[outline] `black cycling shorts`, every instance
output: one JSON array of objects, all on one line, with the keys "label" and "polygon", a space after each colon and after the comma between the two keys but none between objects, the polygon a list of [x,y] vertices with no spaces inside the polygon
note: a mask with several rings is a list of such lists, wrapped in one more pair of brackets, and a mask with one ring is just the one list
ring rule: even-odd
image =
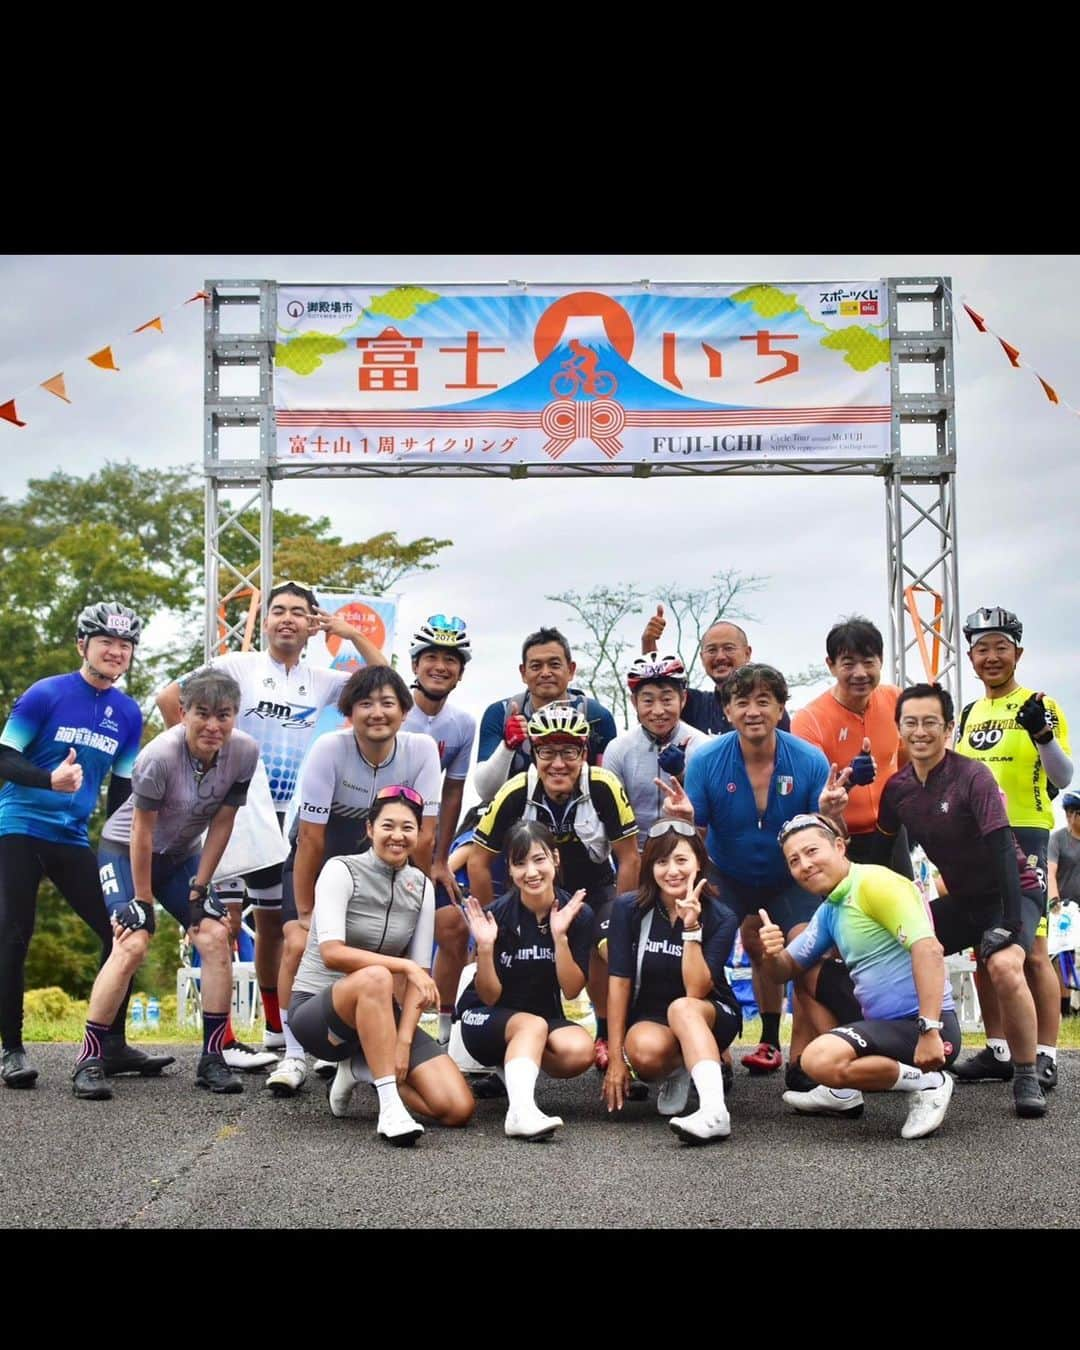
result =
[{"label": "black cycling shorts", "polygon": [[[914,1065],[914,1057],[920,1036],[917,1018],[855,1021],[836,1027],[825,1034],[838,1036],[855,1049],[856,1057],[879,1055],[909,1065]],[[941,1035],[945,1051],[945,1065],[952,1065],[961,1049],[961,1029],[955,1011],[949,1010],[940,1015],[944,1025]]]}]

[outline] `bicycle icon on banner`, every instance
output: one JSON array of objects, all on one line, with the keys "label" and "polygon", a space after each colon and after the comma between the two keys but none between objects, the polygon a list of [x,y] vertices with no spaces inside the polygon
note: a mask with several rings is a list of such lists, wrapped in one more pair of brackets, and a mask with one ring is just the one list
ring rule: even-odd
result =
[{"label": "bicycle icon on banner", "polygon": [[552,393],[559,397],[571,397],[580,393],[590,396],[603,397],[613,394],[617,390],[618,384],[615,374],[611,370],[598,369],[599,357],[595,352],[572,337],[568,344],[574,356],[561,364],[557,373],[553,376],[550,386]]}]

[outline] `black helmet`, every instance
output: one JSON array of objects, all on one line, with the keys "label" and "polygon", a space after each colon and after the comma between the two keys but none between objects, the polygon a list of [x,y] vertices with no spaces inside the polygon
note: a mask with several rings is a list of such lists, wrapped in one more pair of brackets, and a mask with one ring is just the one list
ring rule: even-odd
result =
[{"label": "black helmet", "polygon": [[1080,810],[1080,792],[1071,790],[1065,792],[1062,797],[1062,803],[1063,809],[1067,811],[1074,810]]},{"label": "black helmet", "polygon": [[1018,647],[1022,643],[1023,625],[1014,613],[1003,608],[996,607],[982,608],[969,615],[963,624],[963,633],[970,646],[980,636],[987,633],[1000,632],[1012,639]]},{"label": "black helmet", "polygon": [[101,602],[87,606],[80,614],[77,623],[76,638],[99,636],[128,640],[136,647],[141,634],[141,621],[132,609],[117,602]]}]

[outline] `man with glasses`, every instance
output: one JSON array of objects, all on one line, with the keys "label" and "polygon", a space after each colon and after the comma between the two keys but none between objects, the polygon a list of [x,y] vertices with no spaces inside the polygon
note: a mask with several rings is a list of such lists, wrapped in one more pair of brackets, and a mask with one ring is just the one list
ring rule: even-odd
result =
[{"label": "man with glasses", "polygon": [[[1014,613],[999,607],[984,607],[969,615],[963,626],[972,665],[983,686],[983,696],[963,709],[956,737],[956,752],[986,764],[1004,796],[1008,818],[1018,843],[1045,890],[1049,836],[1055,824],[1051,804],[1058,791],[1068,786],[1073,774],[1067,723],[1061,709],[1054,699],[1021,684],[1014,673],[1024,653],[1022,624]],[[1057,1042],[1060,1026],[1059,984],[1048,951],[1045,916],[1025,961],[1025,974],[1036,1005],[1038,1024],[1036,1059],[1038,1079],[1045,1090],[1057,1084]],[[1010,1080],[1013,1070],[992,985],[978,968],[976,979],[988,1047],[957,1065],[956,1074],[961,1081]]]},{"label": "man with glasses", "polygon": [[896,719],[910,762],[887,782],[880,804],[878,829],[893,837],[903,824],[938,869],[947,892],[931,903],[935,929],[946,955],[973,947],[993,986],[1014,1065],[1013,1091],[1016,1114],[1023,1118],[1038,1118],[1046,1113],[1046,1100],[1036,1075],[1036,1010],[1023,970],[1025,953],[1030,951],[1044,908],[1044,894],[1014,836],[996,783],[987,765],[947,749],[953,734],[954,710],[950,693],[938,684],[917,684],[904,689],[897,703]]},{"label": "man with glasses", "polygon": [[[386,664],[375,664],[352,673],[342,689],[336,707],[352,725],[320,736],[311,748],[301,773],[298,817],[291,834],[293,848],[285,864],[282,912],[285,944],[277,982],[283,1008],[288,1008],[295,974],[308,940],[317,878],[326,859],[366,852],[371,845],[366,832],[367,814],[380,788],[399,784],[416,791],[422,800],[422,823],[412,861],[427,875],[431,867],[439,800],[441,774],[437,745],[429,735],[400,730],[413,699],[400,675]],[[287,1040],[285,1056],[266,1082],[275,1096],[292,1097],[306,1079],[306,1053],[288,1028],[287,1016],[284,1023]]]},{"label": "man with glasses", "polygon": [[[624,786],[611,772],[586,763],[590,728],[585,716],[570,704],[549,704],[531,716],[527,728],[534,762],[527,771],[514,776],[498,791],[478,826],[468,865],[471,894],[485,907],[494,900],[490,869],[495,856],[499,854],[511,825],[520,820],[539,820],[553,831],[558,850],[562,887],[571,893],[584,889],[586,902],[596,915],[595,941],[599,944],[616,895],[637,889],[639,858],[636,842],[638,827]],[[606,1032],[607,964],[595,950],[590,962],[588,989],[597,1018],[596,1061],[602,1072],[606,1067]]]},{"label": "man with glasses", "polygon": [[[271,588],[262,632],[268,648],[264,651],[230,652],[213,657],[211,665],[237,681],[242,691],[237,725],[258,742],[279,824],[283,824],[304,757],[310,747],[321,712],[339,697],[349,672],[312,667],[303,659],[307,641],[318,631],[350,641],[367,663],[383,661],[376,645],[339,617],[319,608],[313,590],[289,580]],[[219,888],[221,897],[229,905],[232,933],[238,933],[245,889],[254,909],[256,972],[265,1013],[264,1049],[259,1051],[236,1040],[230,1027],[222,1053],[231,1068],[254,1071],[276,1062],[275,1051],[286,1044],[282,1016],[288,1000],[278,998],[277,976],[282,954],[282,864],[259,869]],[[182,678],[162,689],[155,700],[167,728],[180,722]]]},{"label": "man with glasses", "polygon": [[[692,821],[703,835],[715,872],[709,879],[718,887],[719,897],[740,919],[743,944],[755,969],[762,966],[762,950],[758,937],[763,907],[789,938],[801,930],[816,909],[817,899],[792,880],[776,841],[778,829],[790,815],[818,811],[840,819],[847,804],[846,784],[850,769],[837,770],[818,748],[778,728],[789,690],[781,673],[770,666],[752,662],[731,674],[723,686],[724,707],[735,733],[717,737],[696,752],[687,768],[685,792],[678,784],[661,786],[668,799],[664,813]],[[762,1001],[762,1040],[756,1051],[742,1060],[751,1073],[776,1072],[783,1064],[780,1042],[782,988],[766,979],[758,985]],[[801,989],[796,985],[791,1047],[792,1063],[808,1041],[810,1029],[801,1010]]]},{"label": "man with glasses", "polygon": [[[751,662],[752,650],[745,632],[739,625],[720,620],[709,627],[701,641],[700,653],[703,670],[713,680],[713,688],[705,690],[691,689],[681,716],[685,722],[707,734],[723,734],[733,729],[726,715],[721,691],[725,681],[734,671]],[[655,650],[666,627],[663,605],[659,603],[655,614],[650,617],[642,634],[641,648],[643,655]],[[791,726],[788,712],[783,709],[778,729],[788,732]]]},{"label": "man with glasses", "polygon": [[588,756],[591,764],[600,765],[606,745],[617,736],[615,722],[609,710],[571,685],[576,669],[568,642],[558,629],[543,627],[524,639],[519,672],[526,686],[525,690],[510,698],[492,703],[484,712],[480,726],[474,783],[481,800],[490,802],[508,780],[528,770],[531,760],[527,723],[533,714],[552,703],[569,703],[583,716],[588,725]]},{"label": "man with glasses", "polygon": [[806,813],[785,821],[777,837],[791,875],[804,889],[823,900],[808,925],[785,949],[783,932],[762,909],[760,937],[766,968],[773,978],[784,981],[814,971],[831,949],[839,950],[854,989],[845,1021],[813,1039],[803,1052],[803,1061],[818,1086],[807,1092],[785,1091],[784,1102],[805,1114],[863,1115],[863,1091],[900,1091],[909,1094],[909,1107],[900,1137],[907,1139],[927,1137],[941,1125],[953,1092],[953,1080],[944,1071],[960,1051],[961,1033],[943,955],[921,895],[913,882],[881,866],[850,862],[841,829],[824,815]]}]

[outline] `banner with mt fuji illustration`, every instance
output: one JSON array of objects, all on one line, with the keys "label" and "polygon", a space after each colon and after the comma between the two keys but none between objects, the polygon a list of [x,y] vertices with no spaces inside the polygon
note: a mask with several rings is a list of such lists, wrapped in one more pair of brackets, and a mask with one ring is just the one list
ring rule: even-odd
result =
[{"label": "banner with mt fuji illustration", "polygon": [[890,354],[886,286],[873,280],[817,283],[633,284],[601,287],[528,284],[442,286],[279,285],[274,380],[278,461],[356,465],[391,470],[426,466],[687,465],[736,460],[873,460],[890,458]]}]

